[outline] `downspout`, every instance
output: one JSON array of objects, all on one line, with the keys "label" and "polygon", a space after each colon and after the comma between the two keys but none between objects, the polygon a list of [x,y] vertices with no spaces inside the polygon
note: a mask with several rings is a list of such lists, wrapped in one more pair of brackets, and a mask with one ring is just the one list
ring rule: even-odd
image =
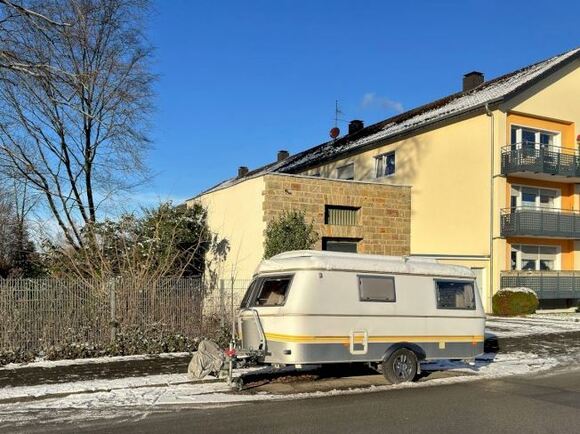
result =
[{"label": "downspout", "polygon": [[494,190],[495,168],[495,155],[494,150],[495,146],[494,121],[494,113],[489,109],[489,105],[487,102],[485,105],[486,114],[490,119],[491,124],[490,129],[490,145],[491,149],[490,154],[490,165],[491,169],[490,184],[490,213],[489,232],[490,230],[489,244],[490,254],[489,252],[490,264],[490,269],[489,290],[487,295],[488,301],[488,308],[491,310],[494,284],[494,256],[493,252],[494,228]]}]

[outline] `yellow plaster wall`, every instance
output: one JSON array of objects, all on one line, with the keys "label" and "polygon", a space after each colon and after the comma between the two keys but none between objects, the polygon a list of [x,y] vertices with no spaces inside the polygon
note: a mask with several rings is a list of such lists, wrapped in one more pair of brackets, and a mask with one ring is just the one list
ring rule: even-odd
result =
[{"label": "yellow plaster wall", "polygon": [[238,279],[251,279],[257,265],[263,257],[263,235],[266,224],[263,219],[263,194],[265,186],[263,176],[246,180],[228,188],[209,193],[188,201],[188,205],[192,205],[196,199],[208,209],[208,222],[211,231],[217,233],[220,237],[228,239],[232,248],[225,262],[221,265],[220,276],[229,279],[232,273]]},{"label": "yellow plaster wall", "polygon": [[381,182],[412,186],[411,254],[426,255],[489,255],[490,153],[490,119],[485,115],[479,115],[459,122],[447,125],[397,142],[310,170],[304,174],[320,173],[324,177],[336,178],[336,168],[354,161],[356,180],[375,180],[375,157],[387,152],[396,151],[396,172],[393,176],[377,179]]},{"label": "yellow plaster wall", "polygon": [[[560,131],[562,139],[561,146],[568,148],[578,149],[576,138],[579,133],[580,117],[580,59],[576,61],[506,103],[502,108],[507,114],[505,123],[504,146],[510,143],[510,124],[526,125],[534,128]],[[561,266],[563,270],[580,269],[580,242],[569,240],[559,240],[535,238],[511,238],[499,244],[494,250],[500,270],[509,270],[510,262],[509,253],[512,244],[518,243],[544,245],[558,245],[561,249]],[[509,177],[505,184],[504,199],[499,201],[504,206],[509,206],[509,191],[511,184],[518,184],[534,186],[556,187],[562,189],[562,208],[580,210],[580,189],[571,183],[565,184],[521,178]],[[496,276],[496,286],[499,287],[499,272]]]},{"label": "yellow plaster wall", "polygon": [[574,123],[570,138],[570,132],[566,132],[562,142],[562,146],[569,147],[576,147],[575,138],[579,133],[578,126],[580,122],[580,60],[576,60],[571,64],[566,66],[549,78],[539,83],[512,100],[505,108],[509,111],[520,114],[536,116],[548,120],[554,120],[567,124]]}]

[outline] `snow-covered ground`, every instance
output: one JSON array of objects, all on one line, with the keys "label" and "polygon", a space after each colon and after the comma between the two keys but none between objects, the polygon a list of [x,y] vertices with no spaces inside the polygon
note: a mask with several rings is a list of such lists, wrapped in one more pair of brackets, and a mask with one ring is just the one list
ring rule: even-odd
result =
[{"label": "snow-covered ground", "polygon": [[[566,351],[554,353],[546,349],[553,340],[549,335],[555,333],[580,332],[580,322],[539,317],[523,318],[503,318],[491,317],[488,321],[488,332],[503,338],[515,337],[540,343],[538,351],[531,350],[482,355],[473,366],[457,361],[441,361],[422,364],[422,371],[447,371],[453,374],[439,378],[427,378],[421,382],[324,391],[288,394],[255,393],[249,394],[235,392],[224,382],[218,382],[214,377],[205,382],[191,382],[185,373],[154,375],[106,380],[79,381],[66,383],[18,387],[7,387],[0,390],[0,427],[33,423],[40,415],[43,420],[74,421],[109,418],[133,418],[142,417],[151,411],[165,411],[176,406],[232,405],[255,401],[301,399],[375,391],[426,387],[491,378],[546,372],[557,367],[576,366],[580,363],[580,344],[567,346]],[[90,361],[39,362],[30,364],[35,366],[48,363],[47,367],[55,367],[78,363],[106,363],[101,358]],[[532,335],[545,335],[545,338],[526,338]],[[13,366],[8,369],[23,369],[18,366]]]},{"label": "snow-covered ground", "polygon": [[[254,394],[242,394],[235,392],[224,382],[191,383],[185,374],[173,374],[110,380],[102,380],[87,382],[76,382],[52,385],[9,388],[0,391],[0,400],[33,397],[37,399],[30,401],[0,404],[0,423],[20,417],[25,413],[54,409],[103,410],[109,408],[125,409],[136,408],[151,408],[156,406],[177,405],[233,404],[254,401],[309,398],[330,395],[357,393],[367,389],[356,388],[352,389],[282,395],[262,393]],[[375,391],[414,387],[422,387],[460,382],[483,378],[498,378],[502,376],[524,374],[546,370],[557,366],[561,361],[554,358],[540,358],[532,354],[518,353],[496,355],[487,354],[477,359],[475,365],[471,366],[461,362],[447,362],[427,363],[423,365],[423,370],[445,370],[467,375],[442,378],[416,383],[376,386],[370,388]],[[45,399],[38,398],[49,394],[69,394]]]},{"label": "snow-covered ground", "polygon": [[527,317],[514,317],[510,318],[496,317],[488,317],[486,321],[486,331],[500,337],[518,337],[534,335],[543,335],[567,332],[580,332],[580,314],[570,314],[566,315],[534,315]]}]

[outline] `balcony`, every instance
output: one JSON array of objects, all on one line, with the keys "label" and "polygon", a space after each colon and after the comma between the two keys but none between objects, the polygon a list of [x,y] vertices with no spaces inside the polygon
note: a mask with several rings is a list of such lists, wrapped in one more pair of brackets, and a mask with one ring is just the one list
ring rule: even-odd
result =
[{"label": "balcony", "polygon": [[540,299],[548,300],[565,299],[580,299],[580,271],[506,271],[501,273],[500,280],[500,284],[501,288],[510,287],[526,287],[534,290]]},{"label": "balcony", "polygon": [[501,157],[501,166],[502,174],[505,175],[562,182],[569,182],[580,183],[580,156],[576,149],[556,147],[530,143],[526,143],[521,145],[512,145],[503,147]]},{"label": "balcony", "polygon": [[502,237],[517,236],[543,237],[573,239],[580,239],[580,213],[575,211],[571,211],[549,208],[523,208],[511,208],[501,210],[501,216],[500,225]]}]

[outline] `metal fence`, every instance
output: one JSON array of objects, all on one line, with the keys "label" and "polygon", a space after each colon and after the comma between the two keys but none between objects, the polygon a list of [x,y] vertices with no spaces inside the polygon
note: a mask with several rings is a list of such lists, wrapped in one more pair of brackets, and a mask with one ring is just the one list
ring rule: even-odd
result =
[{"label": "metal fence", "polygon": [[21,350],[36,351],[55,345],[61,345],[72,342],[88,342],[96,346],[105,346],[114,341],[117,335],[130,328],[143,330],[154,328],[156,334],[178,334],[192,338],[207,335],[217,327],[231,326],[231,320],[236,313],[248,281],[242,280],[218,282],[214,285],[209,285],[201,279],[163,279],[152,282],[144,282],[133,279],[88,280],[39,279],[9,279],[0,281],[0,350]]},{"label": "metal fence", "polygon": [[520,147],[513,145],[503,147],[501,160],[502,170],[502,174],[506,175],[515,173],[524,172],[542,173],[556,176],[571,177],[580,177],[580,157],[575,149],[548,147],[546,148],[539,144],[531,144],[531,146],[524,146]]},{"label": "metal fence", "polygon": [[553,237],[580,238],[580,213],[577,211],[564,210],[549,208],[537,208],[519,207],[501,210],[501,232],[502,236],[542,236]]},{"label": "metal fence", "polygon": [[501,287],[525,287],[533,289],[540,300],[553,299],[575,299],[580,300],[580,271],[506,271],[501,273]]}]

